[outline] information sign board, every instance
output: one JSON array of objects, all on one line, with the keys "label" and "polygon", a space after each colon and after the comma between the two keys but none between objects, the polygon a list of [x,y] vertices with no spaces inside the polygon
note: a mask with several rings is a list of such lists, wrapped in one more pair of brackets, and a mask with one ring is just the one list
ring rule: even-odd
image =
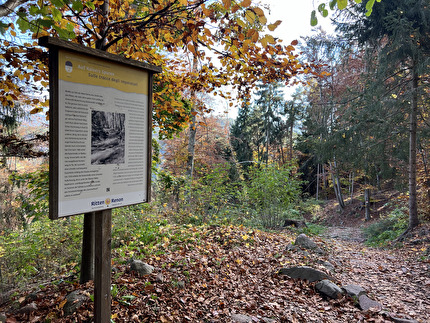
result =
[{"label": "information sign board", "polygon": [[50,48],[50,212],[50,218],[55,218],[125,206],[150,201],[151,137],[152,74],[161,70],[157,67],[119,58],[117,56],[51,38],[41,38],[40,43]]}]

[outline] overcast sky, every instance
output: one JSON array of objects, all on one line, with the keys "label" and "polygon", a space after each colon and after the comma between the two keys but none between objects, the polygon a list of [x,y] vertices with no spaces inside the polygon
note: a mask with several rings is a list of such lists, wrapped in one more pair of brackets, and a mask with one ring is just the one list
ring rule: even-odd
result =
[{"label": "overcast sky", "polygon": [[[308,36],[312,34],[312,27],[310,24],[311,11],[314,10],[319,2],[316,0],[261,0],[262,3],[270,5],[271,10],[270,14],[267,18],[269,23],[273,23],[278,20],[282,21],[281,25],[274,31],[275,35],[285,41],[285,43],[289,43],[295,39],[299,40],[300,36]],[[319,26],[320,26],[327,31],[331,32],[333,30],[330,25],[330,19],[318,16]]]}]

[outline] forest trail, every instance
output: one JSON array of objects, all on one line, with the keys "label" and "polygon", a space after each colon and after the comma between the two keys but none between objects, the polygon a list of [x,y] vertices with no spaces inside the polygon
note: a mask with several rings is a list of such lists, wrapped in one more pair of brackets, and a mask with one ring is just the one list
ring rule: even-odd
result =
[{"label": "forest trail", "polygon": [[344,241],[348,241],[357,242],[361,243],[365,241],[365,238],[361,228],[357,227],[338,227],[332,226],[334,227],[328,227],[327,230],[321,235],[325,238],[335,239]]},{"label": "forest trail", "polygon": [[395,313],[401,313],[403,318],[415,318],[422,322],[428,322],[428,313],[430,313],[430,261],[420,261],[425,250],[426,242],[419,244],[415,242],[407,243],[400,249],[385,249],[368,247],[364,245],[365,238],[360,227],[331,227],[321,235],[330,250],[330,259],[335,265],[338,279],[344,284],[352,284],[362,286],[367,292],[369,297],[381,304],[384,310]]}]

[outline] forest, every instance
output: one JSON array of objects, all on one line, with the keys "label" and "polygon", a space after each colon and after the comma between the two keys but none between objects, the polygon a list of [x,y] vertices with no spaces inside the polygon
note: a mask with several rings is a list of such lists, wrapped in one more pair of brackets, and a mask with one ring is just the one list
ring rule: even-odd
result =
[{"label": "forest", "polygon": [[[151,202],[114,209],[112,219],[111,322],[427,322],[430,309],[430,101],[430,8],[427,0],[317,0],[309,17],[315,32],[288,43],[272,35],[283,21],[270,21],[270,8],[258,1],[204,0],[5,0],[0,6],[0,322],[91,322],[94,318],[94,270],[84,264],[83,233],[88,220],[83,214],[50,221],[49,217],[49,76],[47,51],[36,42],[42,36],[52,36],[163,68],[153,81]],[[125,164],[125,113],[92,111],[90,146],[93,164]],[[329,19],[335,27],[333,34],[324,30],[320,23]],[[299,2],[291,10],[302,10]]]}]

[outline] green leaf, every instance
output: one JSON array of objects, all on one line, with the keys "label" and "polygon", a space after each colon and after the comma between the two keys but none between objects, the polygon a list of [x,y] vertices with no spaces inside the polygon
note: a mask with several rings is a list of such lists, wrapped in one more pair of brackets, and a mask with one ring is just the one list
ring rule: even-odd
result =
[{"label": "green leaf", "polygon": [[329,2],[329,6],[332,11],[336,5],[337,1],[338,0],[332,0]]},{"label": "green leaf", "polygon": [[371,11],[375,2],[375,0],[369,0],[366,4],[366,9],[367,11]]},{"label": "green leaf", "polygon": [[318,24],[318,20],[316,16],[316,12],[314,9],[311,14],[311,26],[316,26]]},{"label": "green leaf", "polygon": [[[362,1],[363,0],[353,0],[358,4],[360,4]],[[380,1],[381,0],[379,0],[379,1]]]},{"label": "green leaf", "polygon": [[[21,32],[25,32],[30,29],[30,25],[26,18],[25,18],[19,17],[17,20],[17,24]],[[23,16],[25,17],[25,15]]]},{"label": "green leaf", "polygon": [[9,25],[4,23],[0,21],[0,33],[3,34],[4,34]]},{"label": "green leaf", "polygon": [[54,7],[52,9],[52,14],[54,21],[61,21],[62,17],[62,15],[61,11]]},{"label": "green leaf", "polygon": [[66,30],[72,33],[74,33],[74,25],[70,23],[69,22],[66,26]]},{"label": "green leaf", "polygon": [[64,4],[63,1],[59,0],[51,0],[51,2],[54,6],[58,8],[62,8]]},{"label": "green leaf", "polygon": [[29,8],[29,14],[33,16],[37,14],[38,12],[39,14],[39,8],[37,6],[31,5]]},{"label": "green leaf", "polygon": [[72,33],[65,29],[61,28],[57,26],[54,26],[54,28],[57,32],[60,38],[63,39],[69,39],[73,37],[74,33]]},{"label": "green leaf", "polygon": [[39,24],[44,27],[48,27],[48,28],[52,26],[53,25],[53,21],[49,19],[38,19],[37,22],[37,24]]},{"label": "green leaf", "polygon": [[[78,0],[72,3],[72,9],[79,12],[83,10],[83,5],[82,1]],[[92,2],[93,6],[95,5]]]},{"label": "green leaf", "polygon": [[342,10],[346,8],[348,3],[348,0],[337,0],[337,5],[338,9]]},{"label": "green leaf", "polygon": [[323,17],[327,17],[328,15],[328,11],[329,10],[325,9],[325,4],[323,3],[318,6],[318,10]]},{"label": "green leaf", "polygon": [[95,10],[95,6],[93,2],[89,1],[87,1],[86,4],[87,7],[93,10]]}]

